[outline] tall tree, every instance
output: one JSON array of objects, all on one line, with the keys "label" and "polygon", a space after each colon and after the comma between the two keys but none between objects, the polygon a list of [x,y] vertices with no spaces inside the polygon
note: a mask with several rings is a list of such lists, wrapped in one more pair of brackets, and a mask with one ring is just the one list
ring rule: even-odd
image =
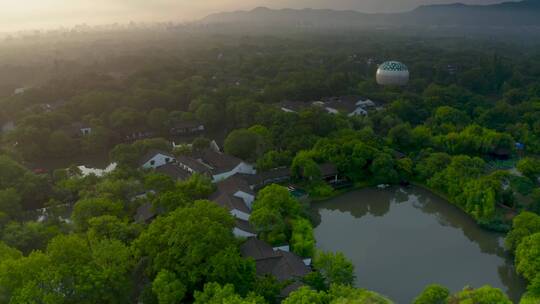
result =
[{"label": "tall tree", "polygon": [[354,271],[354,266],[351,261],[348,260],[343,253],[319,252],[315,256],[313,263],[314,269],[321,274],[325,281],[327,288],[333,284],[344,285],[353,285],[356,278]]},{"label": "tall tree", "polygon": [[[173,280],[177,290],[185,291],[176,299],[179,303],[186,295],[192,293],[197,286],[202,283],[209,274],[211,269],[211,259],[235,242],[232,230],[235,221],[226,210],[209,201],[196,201],[193,206],[177,209],[166,216],[160,217],[150,224],[147,230],[143,232],[134,244],[139,257],[147,257],[149,261],[149,272],[154,276],[163,271],[167,271],[166,275],[162,274],[157,277],[161,281],[165,280],[164,276],[169,280]],[[160,282],[158,286],[162,286],[166,283]],[[167,286],[164,290],[170,290]]]}]

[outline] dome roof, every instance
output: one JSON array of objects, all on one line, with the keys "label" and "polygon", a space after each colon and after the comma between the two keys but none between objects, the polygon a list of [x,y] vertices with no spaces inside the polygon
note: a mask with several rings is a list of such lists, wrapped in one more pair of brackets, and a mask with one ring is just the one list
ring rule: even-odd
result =
[{"label": "dome roof", "polygon": [[406,65],[400,62],[396,61],[388,61],[383,63],[379,66],[379,70],[390,71],[408,71],[408,69]]},{"label": "dome roof", "polygon": [[409,71],[406,65],[400,62],[394,61],[388,61],[383,63],[378,67],[376,77],[377,83],[380,85],[394,85],[403,86],[407,84],[409,80]]}]

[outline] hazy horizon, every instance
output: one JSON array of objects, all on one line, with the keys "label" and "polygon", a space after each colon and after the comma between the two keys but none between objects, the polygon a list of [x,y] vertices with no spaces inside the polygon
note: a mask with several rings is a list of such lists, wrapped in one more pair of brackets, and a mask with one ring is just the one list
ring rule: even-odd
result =
[{"label": "hazy horizon", "polygon": [[158,22],[169,21],[178,22],[195,20],[210,14],[225,11],[244,10],[262,6],[273,8],[310,8],[347,9],[371,13],[380,12],[397,12],[410,10],[420,5],[460,2],[470,4],[490,4],[504,2],[500,0],[367,0],[337,0],[331,1],[323,0],[201,0],[196,2],[188,0],[154,0],[150,1],[140,0],[95,0],[91,2],[83,0],[25,0],[0,0],[0,32],[9,32],[21,30],[52,28],[82,24],[96,25],[101,24],[136,22]]}]

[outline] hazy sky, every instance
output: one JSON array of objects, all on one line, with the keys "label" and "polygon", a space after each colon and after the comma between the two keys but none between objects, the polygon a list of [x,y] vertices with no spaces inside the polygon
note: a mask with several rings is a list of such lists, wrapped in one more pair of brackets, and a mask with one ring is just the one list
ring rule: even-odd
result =
[{"label": "hazy sky", "polygon": [[0,0],[0,32],[40,27],[52,27],[85,23],[90,24],[99,24],[117,22],[140,21],[177,21],[192,20],[215,12],[245,9],[249,9],[259,6],[265,6],[273,8],[303,8],[307,7],[318,8],[350,9],[368,12],[393,12],[413,9],[415,7],[422,4],[458,2],[480,4],[485,4],[502,2],[502,0],[365,0]]}]

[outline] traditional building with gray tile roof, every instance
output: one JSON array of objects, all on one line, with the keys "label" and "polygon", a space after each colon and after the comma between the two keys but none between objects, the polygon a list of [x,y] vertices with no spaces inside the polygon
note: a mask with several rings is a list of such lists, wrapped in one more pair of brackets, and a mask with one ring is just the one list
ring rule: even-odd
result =
[{"label": "traditional building with gray tile roof", "polygon": [[170,153],[164,151],[154,150],[150,150],[140,159],[139,164],[143,169],[154,169],[158,168],[167,164],[176,162],[176,157]]},{"label": "traditional building with gray tile roof", "polygon": [[248,258],[252,258],[256,264],[257,275],[261,276],[270,275],[274,276],[279,282],[290,282],[290,284],[281,291],[281,296],[286,297],[288,294],[302,286],[301,279],[312,271],[310,267],[305,264],[302,258],[290,252],[275,248],[265,242],[255,238],[248,238],[245,243],[241,246],[240,250],[243,257]]},{"label": "traditional building with gray tile roof", "polygon": [[221,194],[212,200],[222,207],[226,209],[235,217],[243,220],[248,221],[250,216],[251,211],[246,204],[241,198],[236,197],[229,194]]},{"label": "traditional building with gray tile roof", "polygon": [[176,163],[168,163],[155,169],[156,172],[170,177],[174,180],[184,180],[188,179],[191,175],[191,173],[183,168],[179,165]]},{"label": "traditional building with gray tile roof", "polygon": [[256,237],[256,232],[249,222],[241,219],[236,219],[236,224],[234,230],[233,228],[233,233],[236,237],[243,238]]},{"label": "traditional building with gray tile roof", "polygon": [[252,165],[245,162],[238,158],[216,151],[213,149],[204,149],[206,150],[194,152],[192,156],[182,156],[178,158],[178,163],[187,170],[192,173],[200,173],[210,176],[215,183],[226,179],[237,173],[254,174],[257,172]]}]

